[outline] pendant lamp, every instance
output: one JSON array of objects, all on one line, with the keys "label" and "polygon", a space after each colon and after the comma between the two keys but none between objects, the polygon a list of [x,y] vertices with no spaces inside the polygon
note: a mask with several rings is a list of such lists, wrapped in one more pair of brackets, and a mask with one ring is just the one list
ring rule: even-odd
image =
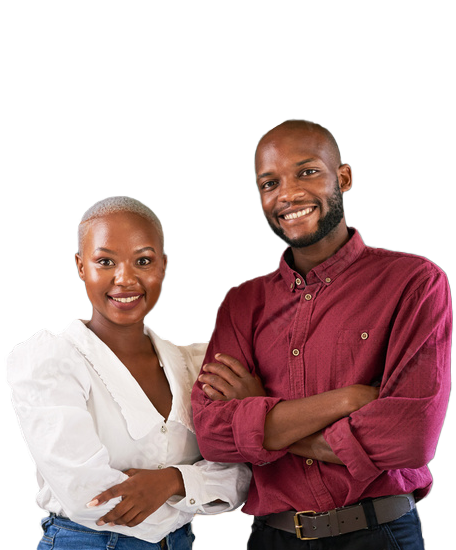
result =
[{"label": "pendant lamp", "polygon": [[255,181],[255,174],[251,164],[243,154],[236,150],[236,138],[233,131],[227,128],[222,128],[216,132],[214,143],[215,149],[205,156],[196,169],[194,191],[206,195],[242,195],[246,193],[254,193],[257,189]]}]

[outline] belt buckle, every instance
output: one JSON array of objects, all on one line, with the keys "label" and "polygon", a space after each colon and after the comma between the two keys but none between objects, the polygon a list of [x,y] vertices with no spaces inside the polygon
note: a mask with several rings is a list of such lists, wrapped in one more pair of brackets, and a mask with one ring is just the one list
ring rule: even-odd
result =
[{"label": "belt buckle", "polygon": [[303,537],[301,531],[302,525],[300,525],[299,516],[302,515],[315,515],[318,513],[310,509],[310,511],[302,511],[298,512],[295,514],[294,519],[296,534],[297,538],[301,540],[315,540],[319,537]]}]

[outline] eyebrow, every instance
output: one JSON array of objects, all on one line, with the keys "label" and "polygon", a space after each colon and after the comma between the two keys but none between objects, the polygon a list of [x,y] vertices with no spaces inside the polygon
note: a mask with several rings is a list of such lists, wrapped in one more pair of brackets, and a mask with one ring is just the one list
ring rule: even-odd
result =
[{"label": "eyebrow", "polygon": [[[317,159],[313,158],[309,158],[304,160],[303,160],[296,163],[295,166],[298,167],[308,163],[313,162]],[[273,175],[273,173],[271,172],[265,172],[261,174],[260,173],[257,177],[257,181],[258,180],[264,177],[268,177]]]},{"label": "eyebrow", "polygon": [[[152,251],[152,252],[156,253],[156,250],[152,247],[148,246],[140,249],[135,250],[133,254],[139,254],[148,250]],[[116,256],[116,252],[106,248],[102,247],[98,247],[94,252],[103,252],[108,253]]]}]

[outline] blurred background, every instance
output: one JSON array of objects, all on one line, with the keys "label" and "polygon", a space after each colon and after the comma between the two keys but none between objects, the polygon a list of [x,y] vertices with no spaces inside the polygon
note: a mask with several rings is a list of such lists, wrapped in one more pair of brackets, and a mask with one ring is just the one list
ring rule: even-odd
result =
[{"label": "blurred background", "polygon": [[[258,193],[230,197],[197,194],[193,190],[196,169],[202,158],[214,148],[214,134],[223,124],[235,133],[238,148],[253,165],[257,141],[268,129],[285,118],[140,118],[5,118],[5,354],[43,327],[55,332],[63,329],[74,316],[90,318],[91,308],[75,268],[76,227],[83,212],[97,200],[110,195],[127,194],[149,204],[163,220],[169,264],[161,298],[146,322],[162,336],[180,344],[210,338],[218,306],[229,288],[245,280],[276,269],[285,244],[274,236],[263,220]],[[447,273],[454,296],[454,119],[434,118],[345,118],[301,117],[322,124],[334,134],[344,161],[351,165],[354,175],[354,187],[344,196],[347,223],[358,228],[367,245],[417,254],[429,258]],[[44,514],[34,506],[34,470],[9,400],[9,388],[5,386],[5,471],[20,478],[26,495],[21,513],[30,531],[36,531]],[[454,424],[449,423],[447,446],[454,446]],[[454,411],[454,388],[451,395],[450,418]]]}]

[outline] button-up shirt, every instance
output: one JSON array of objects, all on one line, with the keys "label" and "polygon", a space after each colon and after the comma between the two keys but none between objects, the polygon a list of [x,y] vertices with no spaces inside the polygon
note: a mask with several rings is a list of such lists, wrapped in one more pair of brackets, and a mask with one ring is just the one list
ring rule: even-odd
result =
[{"label": "button-up shirt", "polygon": [[[411,255],[366,247],[357,231],[350,230],[351,238],[338,252],[309,272],[305,278],[294,270],[291,249],[285,252],[277,272],[247,282],[230,291],[219,310],[215,329],[204,362],[214,362],[216,352],[232,355],[262,379],[268,397],[251,397],[241,400],[210,402],[197,382],[193,391],[194,419],[202,455],[211,460],[246,461],[253,464],[253,479],[244,512],[261,515],[292,509],[323,511],[357,502],[364,498],[412,492],[420,499],[429,491],[432,479],[427,464],[433,457],[445,414],[449,394],[451,313],[449,288],[445,274],[428,260]],[[353,384],[380,385],[380,398],[323,430],[325,440],[345,466],[312,460],[291,454],[287,450],[269,451],[263,448],[265,415],[280,401],[306,397]]]},{"label": "button-up shirt", "polygon": [[147,330],[169,383],[172,395],[172,409],[166,420],[155,408],[128,369],[106,345],[81,321],[75,321],[60,336],[43,331],[15,348],[8,358],[8,377],[13,393],[13,401],[24,436],[37,466],[39,487],[38,504],[47,511],[56,513],[95,530],[106,530],[106,526],[97,526],[95,522],[121,500],[114,499],[96,508],[87,508],[86,504],[100,492],[127,479],[123,471],[130,468],[157,469],[173,466],[181,471],[186,491],[186,497],[173,497],[136,527],[110,526],[110,530],[152,542],[160,541],[164,536],[190,521],[195,513],[216,513],[237,507],[245,500],[251,472],[245,465],[212,463],[201,459],[193,427],[190,399],[191,388],[201,365],[206,345],[176,346]]}]

